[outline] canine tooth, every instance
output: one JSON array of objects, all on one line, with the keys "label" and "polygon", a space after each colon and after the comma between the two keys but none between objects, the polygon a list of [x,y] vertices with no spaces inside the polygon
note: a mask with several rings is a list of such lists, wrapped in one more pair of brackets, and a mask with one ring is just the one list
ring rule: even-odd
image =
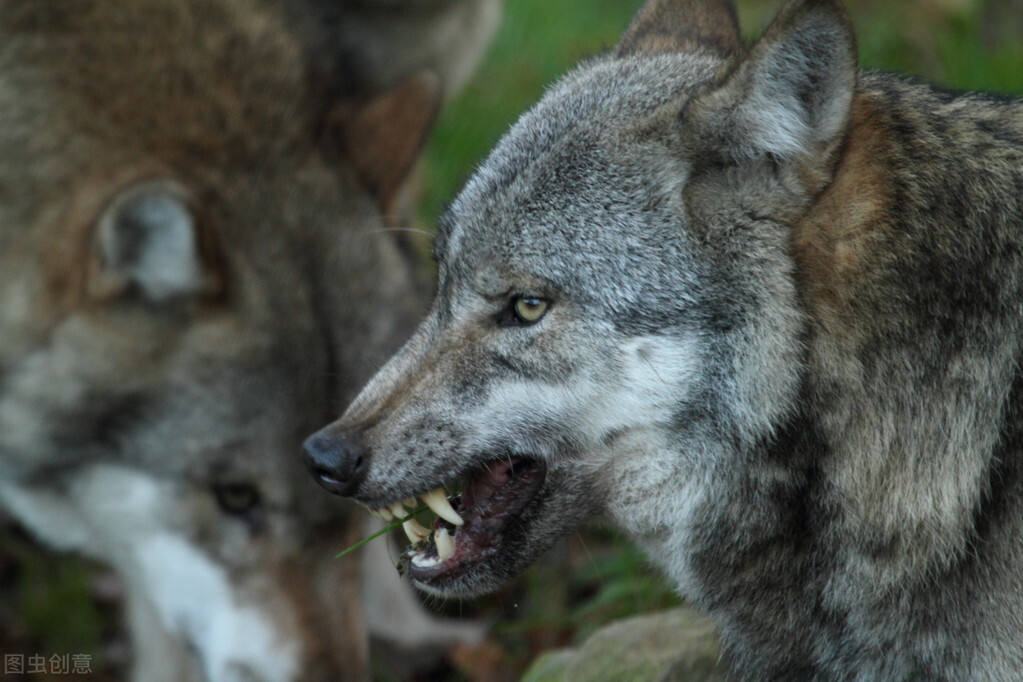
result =
[{"label": "canine tooth", "polygon": [[403,529],[408,538],[413,544],[417,544],[427,537],[428,537],[431,531],[413,518],[408,520],[403,523]]},{"label": "canine tooth", "polygon": [[446,529],[441,528],[434,531],[434,540],[437,550],[438,556],[442,562],[454,553],[456,546],[455,539],[450,535]]},{"label": "canine tooth", "polygon": [[437,488],[421,496],[423,502],[438,516],[455,525],[461,526],[464,522],[455,510],[454,510],[446,496],[443,488]]}]

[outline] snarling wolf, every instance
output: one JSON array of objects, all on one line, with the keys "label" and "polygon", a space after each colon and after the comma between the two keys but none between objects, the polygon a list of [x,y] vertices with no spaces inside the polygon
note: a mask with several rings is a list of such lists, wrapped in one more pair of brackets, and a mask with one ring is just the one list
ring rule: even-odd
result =
[{"label": "snarling wolf", "polygon": [[[428,621],[398,582],[366,587],[375,596],[388,591],[398,617],[361,601],[358,564],[333,555],[363,534],[363,516],[322,500],[294,454],[306,434],[333,414],[408,335],[426,304],[400,233],[386,233],[381,215],[401,214],[405,179],[447,84],[446,73],[419,73],[420,62],[444,67],[410,40],[388,45],[364,33],[357,44],[329,44],[314,4],[273,0],[80,0],[0,0],[0,503],[49,545],[83,552],[114,567],[125,580],[127,617],[134,637],[134,679],[147,682],[365,679],[366,624],[400,644],[417,644],[415,628],[430,625],[435,643],[452,634]],[[442,18],[470,2],[419,3],[410,17],[399,1],[375,8],[363,24],[419,22],[425,41],[434,11]],[[414,73],[366,74],[352,54],[387,54]],[[345,2],[345,21],[354,21],[361,3]],[[489,34],[493,26],[465,26],[467,32]],[[391,576],[375,567],[368,577]]]},{"label": "snarling wolf", "polygon": [[629,532],[690,600],[715,618],[736,674],[744,679],[1019,680],[1023,651],[1023,101],[982,94],[956,93],[857,69],[854,36],[843,8],[834,0],[801,0],[788,5],[752,47],[741,44],[734,10],[726,0],[650,0],[611,54],[587,61],[560,81],[512,127],[449,208],[435,241],[440,284],[430,312],[408,344],[379,372],[340,419],[306,441],[306,461],[323,486],[387,514],[401,513],[420,496],[441,515],[432,530],[413,527],[408,572],[421,588],[437,595],[474,594],[492,589],[585,519],[602,516]]}]

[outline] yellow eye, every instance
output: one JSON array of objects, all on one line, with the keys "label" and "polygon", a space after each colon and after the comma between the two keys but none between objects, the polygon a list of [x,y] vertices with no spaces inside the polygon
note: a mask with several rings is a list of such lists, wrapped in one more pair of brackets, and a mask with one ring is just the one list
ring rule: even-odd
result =
[{"label": "yellow eye", "polygon": [[532,297],[519,297],[514,302],[514,311],[515,315],[520,322],[524,324],[531,324],[540,320],[544,315],[548,307],[548,301],[540,298]]}]

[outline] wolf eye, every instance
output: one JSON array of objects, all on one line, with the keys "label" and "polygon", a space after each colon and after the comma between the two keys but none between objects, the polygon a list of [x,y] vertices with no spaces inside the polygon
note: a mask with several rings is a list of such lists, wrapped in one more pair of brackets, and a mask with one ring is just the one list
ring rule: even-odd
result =
[{"label": "wolf eye", "polygon": [[514,311],[516,315],[521,322],[529,324],[537,322],[545,313],[548,305],[546,300],[538,298],[524,297],[515,300],[514,307]]},{"label": "wolf eye", "polygon": [[231,483],[227,484],[217,484],[212,488],[218,505],[225,512],[236,515],[241,515],[251,511],[260,503],[260,495],[258,490],[250,485],[238,483]]},{"label": "wolf eye", "polygon": [[512,326],[527,326],[538,322],[545,314],[549,306],[548,300],[537,297],[527,296],[517,296],[512,299],[509,305],[498,319],[500,325],[505,327]]}]

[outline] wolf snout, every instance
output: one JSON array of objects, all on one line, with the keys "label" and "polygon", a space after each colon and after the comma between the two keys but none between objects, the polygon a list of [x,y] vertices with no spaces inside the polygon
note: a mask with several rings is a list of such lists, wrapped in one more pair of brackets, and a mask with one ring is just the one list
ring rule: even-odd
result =
[{"label": "wolf snout", "polygon": [[368,456],[354,439],[344,435],[321,430],[308,438],[303,445],[303,454],[307,469],[321,487],[336,495],[349,496],[354,493],[364,478],[369,464]]}]

